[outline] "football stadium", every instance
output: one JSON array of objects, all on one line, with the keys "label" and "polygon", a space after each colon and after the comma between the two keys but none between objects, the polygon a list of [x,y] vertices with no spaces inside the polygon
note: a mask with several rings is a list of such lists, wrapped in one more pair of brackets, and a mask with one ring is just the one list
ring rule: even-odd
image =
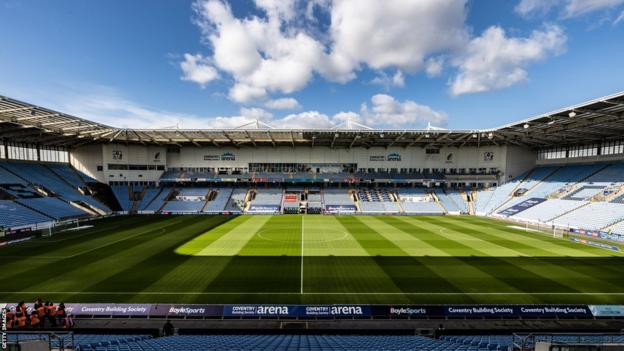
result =
[{"label": "football stadium", "polygon": [[583,351],[624,350],[624,74],[621,65],[624,31],[624,1],[618,0],[314,0],[64,1],[0,0],[0,351],[105,351],[268,350]]},{"label": "football stadium", "polygon": [[624,282],[621,269],[624,257],[624,141],[622,135],[624,96],[621,92],[498,128],[485,130],[395,130],[357,129],[314,130],[246,129],[210,130],[135,130],[114,128],[5,97],[0,101],[3,140],[0,179],[2,241],[1,300],[15,303],[40,297],[65,303],[77,322],[94,328],[101,319],[136,316],[185,317],[184,321],[215,328],[215,316],[222,316],[227,323],[268,318],[269,324],[281,321],[344,319],[365,322],[365,316],[401,320],[446,318],[484,318],[488,329],[488,318],[590,320],[583,327],[614,323],[612,327],[619,328],[619,306],[624,303]]}]

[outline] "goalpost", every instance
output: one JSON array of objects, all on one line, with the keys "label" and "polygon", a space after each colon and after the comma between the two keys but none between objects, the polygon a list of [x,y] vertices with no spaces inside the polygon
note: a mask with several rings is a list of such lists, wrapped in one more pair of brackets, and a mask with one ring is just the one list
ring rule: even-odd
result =
[{"label": "goalpost", "polygon": [[554,239],[555,238],[557,238],[562,239],[566,237],[566,232],[564,229],[553,226],[552,231]]}]

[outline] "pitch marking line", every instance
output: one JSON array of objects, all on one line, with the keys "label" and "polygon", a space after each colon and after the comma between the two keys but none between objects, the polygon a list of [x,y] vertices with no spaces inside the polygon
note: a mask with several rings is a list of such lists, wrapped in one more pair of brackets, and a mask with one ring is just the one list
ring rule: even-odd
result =
[{"label": "pitch marking line", "polygon": [[[156,229],[153,229],[145,231],[129,236],[125,237],[115,241],[109,242],[99,246],[82,251],[72,255],[66,256],[37,256],[31,257],[28,259],[52,259],[50,260],[59,259],[70,259],[84,254],[90,252],[121,242],[138,236],[143,235],[155,230]],[[22,256],[0,256],[0,258],[25,258]],[[161,234],[167,231],[163,228],[156,234]]]},{"label": "pitch marking line", "polygon": [[624,296],[624,292],[533,292],[535,293],[527,292],[469,292],[465,293],[449,292],[406,292],[402,293],[396,292],[386,292],[382,293],[368,292],[267,292],[147,292],[143,291],[137,292],[104,292],[100,291],[96,292],[80,291],[0,291],[0,294],[55,294],[90,295],[302,295],[396,295],[444,295],[448,296],[475,295],[529,295],[543,295],[570,296],[581,295],[579,296],[593,295]]}]

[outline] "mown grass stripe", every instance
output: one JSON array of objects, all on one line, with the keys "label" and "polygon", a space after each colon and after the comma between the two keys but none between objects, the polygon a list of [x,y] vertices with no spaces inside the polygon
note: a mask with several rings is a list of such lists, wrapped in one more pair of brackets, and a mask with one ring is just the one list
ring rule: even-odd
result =
[{"label": "mown grass stripe", "polygon": [[371,228],[373,228],[387,240],[392,242],[399,247],[410,256],[449,256],[449,253],[436,247],[416,236],[406,232],[399,227],[393,226],[377,217],[362,217],[359,219]]},{"label": "mown grass stripe", "polygon": [[461,227],[455,229],[451,226],[445,226],[445,223],[440,221],[438,217],[434,216],[425,218],[421,221],[416,221],[412,218],[404,218],[405,221],[411,221],[415,222],[420,226],[427,226],[435,232],[449,240],[456,241],[461,241],[463,245],[470,247],[473,250],[479,251],[485,254],[485,256],[523,256],[523,253],[497,244],[497,243],[484,240],[478,237],[479,232]]},{"label": "mown grass stripe", "polygon": [[[203,256],[230,256],[237,255],[248,243],[256,234],[271,218],[270,216],[246,216],[247,220],[241,219],[242,222],[229,230],[226,234],[221,236],[216,240],[210,243],[194,255]],[[209,233],[203,235],[211,235],[210,231]]]},{"label": "mown grass stripe", "polygon": [[[382,220],[386,222],[418,237],[432,245],[444,250],[453,250],[453,256],[440,258],[432,258],[427,261],[427,267],[437,275],[443,277],[452,285],[464,292],[471,292],[478,291],[483,288],[483,281],[488,281],[488,288],[503,291],[517,291],[521,290],[502,281],[492,276],[487,270],[480,267],[467,260],[463,261],[454,256],[465,256],[475,249],[453,240],[441,240],[440,237],[432,227],[424,225],[417,226],[401,217],[383,217]],[[452,248],[444,247],[451,244]]]},{"label": "mown grass stripe", "polygon": [[[89,259],[83,259],[81,265],[75,265],[70,269],[66,269],[60,276],[52,276],[48,279],[27,288],[30,289],[39,289],[43,286],[58,290],[67,290],[73,286],[79,281],[82,290],[87,290],[119,272],[124,271],[136,264],[160,252],[164,245],[175,245],[180,240],[180,236],[184,236],[190,225],[194,224],[198,228],[201,224],[197,217],[178,217],[168,221],[166,225],[142,231],[140,235],[130,238],[124,242],[117,242],[95,251],[89,252]],[[109,284],[107,288],[113,291],[125,285],[121,284]],[[138,277],[146,277],[150,275],[139,271],[129,273],[134,274]],[[73,262],[75,258],[63,260],[63,263]],[[139,251],[142,255],[136,255]]]}]

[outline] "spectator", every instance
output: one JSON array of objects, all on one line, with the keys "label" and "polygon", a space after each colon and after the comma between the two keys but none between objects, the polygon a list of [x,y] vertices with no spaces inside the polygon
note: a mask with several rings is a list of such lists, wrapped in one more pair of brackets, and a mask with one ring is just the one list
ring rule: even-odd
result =
[{"label": "spectator", "polygon": [[39,319],[37,311],[33,311],[31,314],[30,319],[30,327],[33,328],[42,327],[42,324],[40,319]]},{"label": "spectator", "polygon": [[64,303],[60,303],[57,310],[56,315],[56,320],[57,324],[63,326],[63,327],[67,327],[66,318],[67,316]]},{"label": "spectator", "polygon": [[172,336],[174,333],[174,327],[170,321],[171,320],[167,320],[163,328],[163,336]]},{"label": "spectator", "polygon": [[46,302],[47,308],[47,312],[48,320],[50,323],[52,327],[56,327],[56,321],[57,309],[53,302]]},{"label": "spectator", "polygon": [[24,301],[21,301],[16,307],[16,313],[22,313],[23,315],[27,315],[27,308]]},{"label": "spectator", "polygon": [[6,314],[6,321],[7,329],[11,329],[14,327],[15,321],[15,314],[9,309],[11,308],[5,308]]},{"label": "spectator", "polygon": [[16,315],[17,329],[22,329],[26,327],[27,323],[27,318],[25,314],[20,312],[16,313]]},{"label": "spectator", "polygon": [[40,321],[40,326],[43,328],[45,326],[46,312],[46,307],[40,299],[36,300],[40,302],[41,303],[35,303],[35,310],[37,313],[38,317]]}]

